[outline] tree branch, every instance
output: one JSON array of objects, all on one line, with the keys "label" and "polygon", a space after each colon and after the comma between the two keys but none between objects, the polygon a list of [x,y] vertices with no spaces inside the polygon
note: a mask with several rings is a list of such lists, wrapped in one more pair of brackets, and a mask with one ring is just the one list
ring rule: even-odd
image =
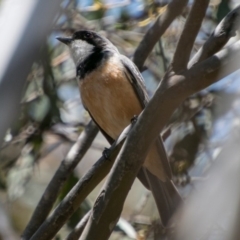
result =
[{"label": "tree branch", "polygon": [[[207,77],[218,71],[222,66],[226,66],[228,62],[233,62],[240,57],[240,41],[229,48],[222,51],[188,70],[183,71],[180,75],[166,74],[162,82],[158,88],[155,94],[145,109],[140,115],[136,124],[131,131],[122,148],[107,180],[95,203],[91,216],[79,240],[86,240],[99,239],[103,240],[108,239],[114,227],[118,220],[122,210],[124,202],[139,169],[143,163],[149,149],[158,135],[177,106],[188,96],[208,86],[213,83],[216,79]],[[240,66],[235,65],[236,68]]]},{"label": "tree branch", "polygon": [[166,11],[158,17],[152,27],[148,30],[135,52],[133,57],[133,61],[137,66],[140,70],[142,70],[144,62],[161,36],[162,36],[165,31],[176,17],[181,14],[188,1],[189,0],[172,0],[168,5]]},{"label": "tree branch", "polygon": [[191,60],[188,65],[189,68],[195,64],[204,60],[211,56],[217,52],[227,43],[230,38],[236,35],[236,30],[238,30],[240,25],[240,5],[233,10],[222,20],[214,31],[209,38],[199,50]]},{"label": "tree branch", "polygon": [[[203,89],[225,77],[232,73],[240,68],[239,60],[240,58],[240,40],[230,46],[222,50],[206,60],[195,65],[185,73],[183,73],[185,80],[178,86],[181,87],[187,86],[186,93],[188,90],[190,95]],[[196,71],[199,76],[196,76]],[[198,78],[201,77],[201,79]]]},{"label": "tree branch", "polygon": [[73,145],[65,159],[61,163],[58,169],[49,183],[38,204],[29,222],[22,235],[22,239],[28,240],[35,232],[40,226],[47,217],[53,206],[62,187],[64,183],[68,178],[73,170],[77,165],[83,157],[91,145],[96,136],[98,132],[98,128],[93,121],[90,121],[78,138],[77,142]]},{"label": "tree branch", "polygon": [[58,206],[47,220],[45,220],[41,226],[31,238],[30,240],[48,240],[53,238],[67,220],[76,210],[85,199],[88,195],[107,174],[110,170],[116,157],[121,149],[122,145],[125,140],[131,126],[130,125],[123,131],[118,140],[114,142],[108,150],[107,159],[104,154],[92,167],[78,182],[71,190]]},{"label": "tree branch", "polygon": [[181,35],[179,40],[177,46],[173,59],[172,65],[173,71],[177,72],[186,68],[189,60],[190,56],[195,40],[200,28],[206,12],[210,0],[195,0],[192,7]]}]

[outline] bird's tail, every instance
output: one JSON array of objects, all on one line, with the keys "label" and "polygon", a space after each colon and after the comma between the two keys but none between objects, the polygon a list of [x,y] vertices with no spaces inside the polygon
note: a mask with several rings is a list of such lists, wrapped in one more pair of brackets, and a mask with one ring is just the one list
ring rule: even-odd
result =
[{"label": "bird's tail", "polygon": [[[169,222],[179,205],[183,202],[181,197],[178,192],[173,183],[170,179],[164,182],[160,180],[154,175],[149,172],[146,168],[142,167],[142,168],[138,176],[140,180],[148,189],[152,191],[155,200],[159,213],[163,226],[167,226]],[[144,178],[143,173],[145,176],[145,181]]]}]

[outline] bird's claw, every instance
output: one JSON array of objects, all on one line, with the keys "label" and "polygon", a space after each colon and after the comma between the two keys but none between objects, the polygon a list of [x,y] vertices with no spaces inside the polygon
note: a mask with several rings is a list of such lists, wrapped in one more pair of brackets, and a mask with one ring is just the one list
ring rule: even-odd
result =
[{"label": "bird's claw", "polygon": [[131,123],[136,123],[136,122],[138,118],[137,114],[136,116],[135,114],[131,120]]},{"label": "bird's claw", "polygon": [[102,154],[105,159],[109,159],[110,153],[110,152],[109,148],[105,148],[102,153]]}]

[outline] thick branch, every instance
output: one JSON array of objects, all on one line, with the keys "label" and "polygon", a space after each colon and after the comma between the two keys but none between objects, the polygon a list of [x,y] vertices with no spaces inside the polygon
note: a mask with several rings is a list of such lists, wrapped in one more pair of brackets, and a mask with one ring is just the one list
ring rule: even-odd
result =
[{"label": "thick branch", "polygon": [[195,0],[192,7],[188,17],[186,21],[186,23],[179,40],[177,46],[175,54],[173,58],[172,67],[173,67],[173,71],[177,72],[186,68],[189,60],[190,56],[195,40],[200,28],[206,12],[210,0]]},{"label": "thick branch", "polygon": [[[222,50],[206,60],[195,65],[188,71],[184,74],[185,78],[184,81],[179,84],[179,87],[183,87],[187,86],[186,93],[189,91],[188,96],[203,89],[225,77],[237,70],[240,69],[239,58],[240,60],[240,40],[228,47]],[[197,76],[196,77],[196,73],[201,75]]]},{"label": "thick branch", "polygon": [[91,145],[94,139],[98,132],[98,128],[93,121],[91,121],[80,135],[77,141],[73,146],[66,157],[61,163],[61,164],[51,180],[42,196],[23,234],[21,239],[30,239],[30,238],[40,226],[47,217],[53,206],[62,187],[64,183],[68,178],[73,170],[77,165],[83,157]]},{"label": "thick branch", "polygon": [[[211,78],[211,74],[217,72],[222,66],[226,66],[228,62],[233,62],[240,57],[240,42],[237,42],[227,50],[223,50],[212,57],[188,70],[183,71],[181,75],[166,75],[161,84],[145,109],[139,117],[136,124],[130,133],[113,167],[109,177],[106,182],[94,206],[93,211],[87,224],[81,236],[80,240],[86,240],[99,239],[103,240],[108,239],[113,229],[119,218],[126,197],[136,176],[136,175],[146,156],[149,148],[160,132],[175,109],[186,97],[212,84],[217,79]],[[239,68],[240,66],[234,65]]]},{"label": "thick branch", "polygon": [[239,6],[233,10],[222,20],[214,31],[209,38],[199,50],[191,60],[188,65],[189,68],[195,64],[204,60],[211,56],[217,52],[228,42],[230,38],[236,35],[236,30],[238,30],[240,26],[240,6]]},{"label": "thick branch", "polygon": [[181,14],[188,1],[186,0],[172,0],[172,1],[167,7],[166,11],[158,17],[154,24],[153,25],[148,31],[140,43],[134,54],[133,59],[134,62],[140,70],[141,70],[146,59],[159,39],[175,18]]},{"label": "thick branch", "polygon": [[105,155],[100,158],[92,167],[78,182],[71,190],[58,206],[50,217],[46,220],[32,237],[31,240],[48,240],[53,238],[63,225],[68,219],[76,210],[88,195],[106,175],[107,175],[111,168],[115,159],[119,152],[122,145],[125,140],[127,134],[128,134],[130,127],[127,127],[123,132],[117,141],[115,141],[108,151],[107,154],[107,159]]}]

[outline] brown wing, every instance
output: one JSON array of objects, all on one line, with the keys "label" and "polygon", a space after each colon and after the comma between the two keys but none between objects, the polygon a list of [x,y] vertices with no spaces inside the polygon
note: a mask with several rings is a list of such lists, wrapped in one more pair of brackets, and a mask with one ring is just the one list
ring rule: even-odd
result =
[{"label": "brown wing", "polygon": [[135,64],[128,58],[123,55],[121,55],[121,61],[124,66],[124,67],[126,70],[126,74],[134,89],[143,108],[146,106],[149,100],[149,99],[144,82],[143,78],[141,74]]},{"label": "brown wing", "polygon": [[[136,66],[131,60],[126,57],[122,55],[121,56],[121,60],[126,70],[126,74],[134,89],[143,108],[148,104],[149,99],[144,82],[144,81],[141,74]],[[164,167],[166,173],[171,180],[172,177],[171,169],[170,167],[168,159],[163,142],[161,138],[161,136],[159,136],[159,140],[157,141],[158,149],[160,156],[160,158]]]},{"label": "brown wing", "polygon": [[[161,219],[163,225],[166,226],[178,207],[178,205],[182,203],[182,200],[176,188],[171,180],[172,176],[171,170],[161,136],[155,141],[157,151],[159,154],[159,167],[163,167],[166,174],[168,178],[164,182],[147,170],[146,167],[142,166],[138,174],[138,178],[146,187],[152,191]],[[131,82],[134,89],[136,93],[143,108],[148,104],[148,98],[145,86],[143,82],[143,78],[135,65],[126,57],[122,56],[122,62],[127,72],[126,76],[129,76],[129,81]]]}]

